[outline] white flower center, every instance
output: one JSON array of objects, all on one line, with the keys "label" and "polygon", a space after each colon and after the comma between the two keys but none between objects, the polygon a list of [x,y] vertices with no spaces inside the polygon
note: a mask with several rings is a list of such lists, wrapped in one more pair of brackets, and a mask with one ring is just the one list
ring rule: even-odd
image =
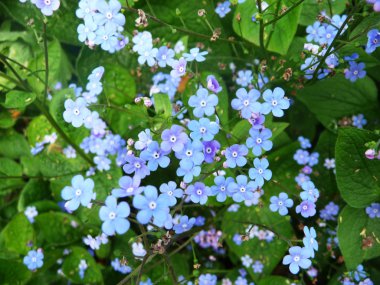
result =
[{"label": "white flower center", "polygon": [[156,151],[153,155],[154,158],[157,159],[160,157],[159,153],[157,152]]},{"label": "white flower center", "polygon": [[307,210],[308,208],[307,204],[306,206],[305,204],[302,208],[303,210]]},{"label": "white flower center", "polygon": [[235,150],[233,153],[232,151],[232,156],[236,158],[238,155],[238,154]]},{"label": "white flower center", "polygon": [[272,106],[277,106],[278,103],[277,100],[272,100]]},{"label": "white flower center", "polygon": [[197,191],[196,192],[198,196],[199,194],[199,196],[203,194],[203,193],[202,189],[197,189]]},{"label": "white flower center", "polygon": [[134,164],[135,168],[140,169],[141,168],[141,164],[139,162],[135,162]]},{"label": "white flower center", "polygon": [[149,208],[153,210],[157,207],[157,206],[156,202],[152,201],[149,203]]},{"label": "white flower center", "polygon": [[51,0],[44,0],[44,4],[47,5],[51,5]]},{"label": "white flower center", "polygon": [[179,68],[179,72],[182,73],[184,72],[184,69],[181,65]]},{"label": "white flower center", "polygon": [[221,192],[224,192],[225,190],[225,186],[221,186],[220,189]]},{"label": "white flower center", "polygon": [[201,106],[204,107],[207,105],[206,101],[202,100],[200,103]]},{"label": "white flower center", "polygon": [[76,197],[77,196],[80,196],[82,193],[81,189],[77,189],[75,192]]},{"label": "white flower center", "polygon": [[171,195],[172,197],[173,193],[172,191],[168,191],[167,193],[170,197]]},{"label": "white flower center", "polygon": [[261,169],[258,169],[258,173],[261,174],[263,174],[263,169],[259,168]]},{"label": "white flower center", "polygon": [[205,133],[206,132],[206,128],[205,127],[201,127],[200,130],[201,133]]},{"label": "white flower center", "polygon": [[111,220],[115,219],[116,215],[116,213],[112,211],[109,213],[109,219]]},{"label": "white flower center", "polygon": [[244,106],[248,106],[249,104],[249,100],[244,100],[243,103]]},{"label": "white flower center", "polygon": [[358,73],[358,70],[356,70],[352,73],[355,75],[359,74]]},{"label": "white flower center", "polygon": [[113,14],[110,12],[109,11],[106,15],[106,16],[108,19],[112,19],[113,18]]},{"label": "white flower center", "polygon": [[262,143],[262,139],[261,138],[257,138],[256,141],[257,144],[261,144]]},{"label": "white flower center", "polygon": [[80,110],[78,108],[74,108],[73,111],[74,115],[78,116],[80,114]]},{"label": "white flower center", "polygon": [[246,188],[245,187],[241,187],[240,190],[240,192],[244,193],[246,190]]},{"label": "white flower center", "polygon": [[212,151],[213,150],[209,147],[205,149],[207,150],[206,151],[207,153],[211,153]]},{"label": "white flower center", "polygon": [[175,136],[171,136],[170,139],[171,142],[176,142],[177,138]]},{"label": "white flower center", "polygon": [[129,193],[133,192],[134,188],[133,187],[129,187],[129,189],[128,187],[126,191]]},{"label": "white flower center", "polygon": [[193,155],[191,154],[193,154],[191,150],[187,150],[186,153],[186,155],[189,157]]},{"label": "white flower center", "polygon": [[279,201],[278,204],[280,206],[284,205],[283,204],[283,201]]},{"label": "white flower center", "polygon": [[36,263],[37,262],[37,258],[36,257],[32,257],[32,259],[31,259],[33,263]]},{"label": "white flower center", "polygon": [[295,262],[299,262],[300,261],[300,257],[297,255],[293,257],[293,259]]}]

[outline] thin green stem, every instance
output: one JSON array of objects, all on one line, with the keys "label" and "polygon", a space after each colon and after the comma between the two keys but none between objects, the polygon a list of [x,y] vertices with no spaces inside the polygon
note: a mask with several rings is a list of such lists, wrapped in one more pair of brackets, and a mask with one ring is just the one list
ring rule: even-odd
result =
[{"label": "thin green stem", "polygon": [[278,21],[289,13],[291,12],[305,1],[306,0],[300,0],[294,4],[291,8],[287,9],[284,13],[277,17],[269,21],[264,24],[264,27],[274,23]]},{"label": "thin green stem", "polygon": [[44,94],[43,103],[45,103],[48,95],[48,91],[49,71],[49,65],[48,52],[47,33],[47,28],[46,21],[44,21],[43,26],[43,44],[44,50],[45,68],[45,90]]}]

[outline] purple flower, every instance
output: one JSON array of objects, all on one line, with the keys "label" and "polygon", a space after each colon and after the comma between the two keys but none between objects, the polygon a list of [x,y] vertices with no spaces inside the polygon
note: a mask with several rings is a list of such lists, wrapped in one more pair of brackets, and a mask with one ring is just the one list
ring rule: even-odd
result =
[{"label": "purple flower", "polygon": [[300,213],[302,216],[306,218],[314,216],[316,213],[316,207],[315,203],[311,201],[305,200],[306,201],[302,201],[301,204],[296,207],[296,213]]},{"label": "purple flower", "polygon": [[310,259],[309,252],[306,248],[302,248],[298,246],[294,246],[289,249],[289,254],[291,255],[286,255],[283,259],[283,265],[287,265],[291,264],[289,268],[291,273],[296,274],[299,272],[300,268],[306,269],[310,267],[311,263]]},{"label": "purple flower", "polygon": [[121,202],[117,205],[117,199],[112,196],[108,196],[105,202],[105,206],[100,207],[99,216],[103,222],[102,226],[102,230],[106,235],[111,236],[116,234],[114,233],[123,234],[128,231],[130,227],[130,223],[127,219],[130,213],[130,208],[127,202]]},{"label": "purple flower", "polygon": [[235,168],[237,166],[241,167],[245,165],[247,163],[247,159],[245,157],[248,153],[248,149],[245,145],[241,145],[235,144],[226,149],[225,154],[226,159],[227,167],[231,168]]},{"label": "purple flower", "polygon": [[213,75],[209,75],[207,78],[207,90],[208,88],[211,92],[218,93],[222,91],[222,88],[217,80]]},{"label": "purple flower", "polygon": [[259,113],[252,113],[251,117],[248,120],[250,124],[251,124],[253,129],[255,129],[259,130],[264,128],[265,116]]},{"label": "purple flower", "polygon": [[233,109],[238,110],[241,112],[241,116],[246,119],[250,119],[252,115],[252,113],[259,113],[261,110],[261,103],[257,102],[257,101],[260,96],[260,92],[254,89],[250,90],[247,94],[247,92],[245,88],[239,88],[236,92],[236,98],[231,101],[231,105]]},{"label": "purple flower", "polygon": [[140,182],[140,180],[144,178],[150,174],[150,172],[145,163],[145,161],[140,158],[136,157],[133,155],[128,155],[126,158],[126,163],[123,167],[124,172],[128,174],[130,174],[134,173],[134,178],[135,180]]},{"label": "purple flower", "polygon": [[203,142],[204,161],[208,163],[212,163],[214,160],[216,153],[220,148],[220,144],[218,141],[214,140],[206,142]]},{"label": "purple flower", "polygon": [[184,147],[184,146],[188,141],[189,140],[188,135],[184,132],[184,128],[180,126],[176,125],[171,125],[173,126],[169,129],[165,129],[162,134],[161,137],[163,141],[161,143],[161,147],[163,151],[170,151],[171,149],[176,152],[180,152]]},{"label": "purple flower", "polygon": [[207,202],[208,198],[211,194],[211,189],[207,186],[200,182],[197,182],[193,185],[189,185],[186,190],[185,193],[190,196],[191,201],[194,203],[198,203],[202,205],[203,205]]},{"label": "purple flower", "polygon": [[186,72],[186,68],[187,62],[184,58],[180,58],[179,60],[174,60],[172,66],[173,69],[170,73],[171,76],[175,78],[183,76]]},{"label": "purple flower", "polygon": [[345,72],[345,78],[351,81],[351,82],[355,82],[357,79],[364,78],[366,75],[366,71],[364,70],[365,66],[365,64],[363,63],[349,62],[349,69],[346,69]]}]

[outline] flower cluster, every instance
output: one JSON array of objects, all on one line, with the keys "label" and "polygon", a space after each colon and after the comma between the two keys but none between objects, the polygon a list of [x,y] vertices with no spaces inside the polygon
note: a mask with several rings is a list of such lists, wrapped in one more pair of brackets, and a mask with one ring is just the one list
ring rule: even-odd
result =
[{"label": "flower cluster", "polygon": [[[35,5],[39,10],[40,8],[41,13],[46,16],[51,16],[55,10],[56,12],[60,6],[60,0],[30,0],[31,3]],[[24,3],[28,1],[29,0],[18,0],[22,3]]]}]

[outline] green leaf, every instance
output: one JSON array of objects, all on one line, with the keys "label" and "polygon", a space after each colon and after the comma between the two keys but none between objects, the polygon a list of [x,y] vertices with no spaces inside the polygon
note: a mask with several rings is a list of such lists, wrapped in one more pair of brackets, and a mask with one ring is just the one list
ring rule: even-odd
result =
[{"label": "green leaf", "polygon": [[262,278],[258,283],[258,285],[289,285],[293,283],[293,285],[294,280],[291,280],[281,276],[269,276]]},{"label": "green leaf", "polygon": [[7,259],[0,259],[0,273],[1,271],[0,279],[0,283],[3,284],[26,284],[29,279],[30,279],[32,274],[31,272],[23,263]]},{"label": "green leaf", "polygon": [[86,170],[88,165],[82,158],[78,157],[74,159],[67,159],[66,156],[61,153],[53,151],[49,152],[44,151],[37,156],[38,160],[38,164],[41,174],[44,176],[50,177],[63,175],[67,175],[71,173],[77,173]]},{"label": "green leaf", "polygon": [[32,225],[23,213],[20,213],[13,217],[13,218],[5,227],[0,234],[0,249],[3,249],[21,254],[26,255],[30,249],[29,243],[35,243],[35,237],[33,227]]},{"label": "green leaf", "polygon": [[[263,274],[270,274],[272,271],[283,257],[288,248],[288,243],[285,241],[276,237],[270,242],[256,238],[245,241],[239,246],[232,240],[234,235],[237,234],[243,235],[249,225],[256,225],[261,229],[266,230],[268,227],[277,233],[279,233],[288,240],[293,236],[293,231],[289,222],[289,217],[283,217],[279,215],[275,215],[270,211],[268,205],[261,208],[257,207],[247,207],[242,204],[237,212],[226,212],[222,222],[222,230],[226,237],[226,241],[231,251],[239,257],[239,264],[241,257],[247,254],[254,260],[260,260],[264,265]],[[247,270],[256,282],[258,275],[254,273],[252,268],[248,268]],[[261,224],[267,228],[260,227]]]},{"label": "green leaf", "polygon": [[[103,283],[103,278],[99,266],[94,259],[86,249],[79,247],[70,247],[71,252],[65,259],[62,266],[62,270],[65,275],[71,282],[83,284],[88,284]],[[79,275],[79,271],[78,267],[81,260],[85,260],[88,266],[84,274],[84,278],[82,280]]]},{"label": "green leaf", "polygon": [[379,200],[380,196],[380,160],[375,159],[371,160],[367,159],[364,154],[367,149],[364,144],[371,141],[377,142],[380,138],[380,136],[369,131],[353,128],[340,128],[336,145],[335,159],[336,157],[336,175],[338,187],[343,198],[351,207],[358,208],[362,208],[367,206],[374,201]]},{"label": "green leaf", "polygon": [[[0,177],[3,177],[2,183],[0,185],[0,190],[4,189],[3,190],[21,187],[25,184],[21,178],[22,174],[22,169],[20,165],[16,162],[10,159],[6,158],[0,157]],[[8,179],[3,179],[7,177],[11,177]]]},{"label": "green leaf", "polygon": [[23,135],[15,132],[14,133],[8,134],[1,136],[0,137],[0,155],[14,159],[18,159],[22,156],[30,156],[30,149],[28,144]]},{"label": "green leaf", "polygon": [[17,208],[20,212],[25,210],[26,207],[30,205],[34,202],[48,198],[49,198],[50,194],[48,183],[42,180],[33,179],[28,181],[28,182],[23,189],[18,200]]},{"label": "green leaf", "polygon": [[53,133],[54,131],[53,127],[51,125],[46,118],[42,115],[35,117],[29,124],[26,130],[26,135],[30,145],[33,146],[37,143],[43,141],[45,135],[49,135]]},{"label": "green leaf", "polygon": [[299,23],[305,26],[313,24],[316,20],[317,16],[319,15],[321,11],[326,11],[330,17],[330,8],[331,8],[333,15],[340,14],[345,10],[347,1],[343,0],[337,0],[333,1],[329,0],[318,1],[310,0],[305,0],[303,4],[302,12],[301,13]]},{"label": "green leaf", "polygon": [[370,78],[366,77],[353,83],[349,82],[341,74],[334,77],[318,81],[317,83],[300,90],[296,98],[303,102],[307,106],[310,111],[314,113],[319,121],[326,127],[332,129],[337,120],[338,120],[345,116],[351,116],[360,113],[366,114],[366,119],[371,119],[377,117],[378,113],[377,90],[376,86]]},{"label": "green leaf", "polygon": [[[290,12],[274,23],[269,25],[264,28],[264,46],[270,51],[276,52],[285,55],[289,48],[295,35],[301,11],[302,4],[301,4]],[[237,6],[233,21],[233,28],[236,33],[245,39],[259,46],[260,44],[260,25],[259,21],[253,22],[252,20],[252,16],[259,12],[254,1],[247,1]],[[263,22],[266,23],[276,18],[281,8],[285,6],[290,9],[295,1],[285,0],[278,1],[276,0],[267,1],[269,6],[263,13]],[[240,15],[240,21],[237,20],[237,15]]]},{"label": "green leaf", "polygon": [[35,219],[35,223],[38,229],[41,236],[46,242],[47,244],[56,246],[61,245],[67,245],[79,240],[81,237],[80,227],[81,225],[79,220],[72,215],[56,212],[51,212],[49,213],[45,213],[38,215]]},{"label": "green leaf", "polygon": [[12,116],[11,112],[5,109],[6,110],[2,110],[0,107],[0,128],[5,129],[12,127],[15,123],[16,121]]},{"label": "green leaf", "polygon": [[6,94],[6,99],[4,105],[4,107],[9,108],[24,108],[35,100],[36,96],[35,93],[25,92],[24,91],[12,90]]},{"label": "green leaf", "polygon": [[[370,219],[364,209],[356,209],[349,206],[346,206],[340,214],[337,234],[339,241],[339,246],[342,252],[348,270],[354,270],[362,261],[374,258],[380,256],[380,243],[378,243],[380,236],[380,223],[375,219]],[[363,246],[363,239],[367,237],[373,240],[372,246],[365,248]]]},{"label": "green leaf", "polygon": [[160,115],[162,114],[164,118],[168,118],[172,116],[172,105],[170,101],[169,96],[166,94],[154,94],[154,103],[155,109],[157,114]]}]

